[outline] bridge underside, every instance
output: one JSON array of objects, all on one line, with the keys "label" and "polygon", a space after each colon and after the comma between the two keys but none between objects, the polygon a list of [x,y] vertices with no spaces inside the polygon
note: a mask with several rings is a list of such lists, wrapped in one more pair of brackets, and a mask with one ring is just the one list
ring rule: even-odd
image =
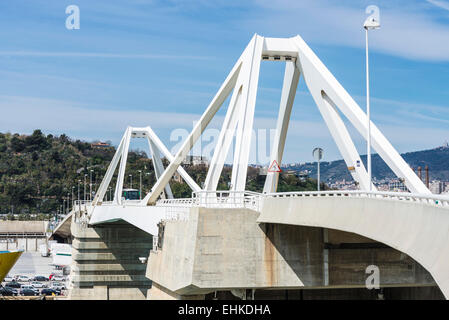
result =
[{"label": "bridge underside", "polygon": [[[267,221],[260,223],[264,215],[256,211],[245,209],[192,208],[186,221],[165,221],[160,231],[159,248],[150,252],[146,276],[152,280],[153,285],[148,295],[148,299],[164,299],[205,298],[209,294],[231,298],[233,295],[241,297],[255,289],[255,298],[279,298],[284,299],[286,295],[291,298],[369,298],[377,295],[374,290],[367,290],[364,285],[367,277],[366,268],[370,265],[377,265],[380,270],[380,288],[405,288],[396,290],[396,294],[390,296],[397,298],[444,298],[432,277],[420,264],[406,254],[378,242],[355,234],[325,228],[288,225],[278,222]],[[305,293],[304,289],[314,289]],[[279,213],[278,209],[272,213]]]},{"label": "bridge underside", "polygon": [[446,298],[449,298],[449,248],[447,244],[449,240],[449,216],[446,208],[421,203],[373,198],[316,197],[269,197],[264,200],[263,208],[257,221],[261,223],[280,224],[326,228],[355,233],[385,244],[411,257],[426,269],[432,276]]}]

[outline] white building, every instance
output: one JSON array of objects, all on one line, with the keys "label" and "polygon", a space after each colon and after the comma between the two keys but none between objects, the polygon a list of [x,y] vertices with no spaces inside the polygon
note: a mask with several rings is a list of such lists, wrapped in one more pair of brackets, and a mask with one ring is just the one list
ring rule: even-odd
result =
[{"label": "white building", "polygon": [[209,162],[206,157],[202,156],[199,156],[187,155],[185,159],[182,163],[182,164],[187,165],[204,165],[208,166],[209,164]]},{"label": "white building", "polygon": [[443,182],[436,180],[437,181],[432,181],[429,186],[429,190],[433,193],[436,194],[440,194],[444,191],[444,187],[445,187]]}]

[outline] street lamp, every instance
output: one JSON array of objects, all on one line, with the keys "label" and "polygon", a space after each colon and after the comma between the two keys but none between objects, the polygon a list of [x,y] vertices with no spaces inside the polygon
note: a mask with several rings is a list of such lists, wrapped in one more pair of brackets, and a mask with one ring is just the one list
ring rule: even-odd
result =
[{"label": "street lamp", "polygon": [[365,20],[364,24],[366,39],[366,94],[367,116],[367,163],[369,182],[369,191],[373,190],[372,189],[372,183],[371,154],[371,132],[370,109],[370,101],[369,78],[369,63],[368,40],[368,30],[374,30],[380,28],[380,24],[379,7],[371,5],[366,8],[366,13],[371,15]]},{"label": "street lamp", "polygon": [[318,147],[313,150],[313,156],[317,161],[317,191],[320,191],[320,160],[322,159],[323,153],[323,149]]},{"label": "street lamp", "polygon": [[84,201],[86,201],[86,184],[87,174],[84,174]]},{"label": "street lamp", "polygon": [[72,208],[73,210],[74,200],[74,192],[75,186],[72,186],[72,198],[71,196],[72,202]]},{"label": "street lamp", "polygon": [[132,174],[129,174],[130,180],[130,189],[132,189]]},{"label": "street lamp", "polygon": [[80,185],[81,181],[79,178],[78,183],[78,199],[79,207],[79,211],[81,211],[80,196]]},{"label": "street lamp", "polygon": [[142,170],[138,170],[139,174],[139,200],[141,200],[141,196],[142,182]]},{"label": "street lamp", "polygon": [[92,174],[94,170],[90,170],[90,187],[89,192],[90,190],[89,195],[89,200],[93,200],[91,199],[92,195]]}]

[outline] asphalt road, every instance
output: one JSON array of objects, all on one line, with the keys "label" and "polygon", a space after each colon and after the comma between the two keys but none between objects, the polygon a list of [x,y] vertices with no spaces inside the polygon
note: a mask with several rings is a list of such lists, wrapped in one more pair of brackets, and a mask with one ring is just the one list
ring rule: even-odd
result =
[{"label": "asphalt road", "polygon": [[[10,276],[19,275],[24,275],[32,277],[39,275],[48,277],[51,273],[55,272],[53,265],[49,265],[53,262],[51,257],[42,257],[39,252],[24,252],[16,263],[10,271],[9,274]],[[63,271],[58,271],[61,273]]]}]

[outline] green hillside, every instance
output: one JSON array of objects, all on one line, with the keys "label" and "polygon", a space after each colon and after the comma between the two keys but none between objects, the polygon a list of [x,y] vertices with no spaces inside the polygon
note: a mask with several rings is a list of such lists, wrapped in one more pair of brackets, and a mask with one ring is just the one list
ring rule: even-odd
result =
[{"label": "green hillside", "polygon": [[[427,164],[429,167],[429,174],[430,180],[436,180],[449,181],[449,147],[439,147],[434,149],[412,152],[405,153],[401,155],[408,164],[415,169],[415,173],[418,167],[422,166],[422,173],[424,178],[424,169]],[[326,162],[321,162],[320,169],[321,176],[324,181],[333,180],[340,180],[344,179],[348,180],[352,180],[344,160],[336,160],[338,161]],[[395,174],[391,170],[380,157],[377,153],[372,156],[372,167],[373,177],[378,179],[389,178],[394,178]],[[316,163],[306,163],[304,164],[288,168],[300,171],[307,170],[311,172],[311,176],[316,176],[317,167]],[[366,156],[361,156],[362,161],[366,166]]]},{"label": "green hillside", "polygon": [[[45,135],[39,130],[35,130],[32,135],[23,135],[7,133],[0,133],[0,214],[56,213],[66,202],[77,198],[79,185],[80,198],[83,199],[85,174],[87,183],[87,192],[89,192],[90,175],[92,175],[93,191],[98,187],[115,152],[115,148],[93,148],[91,143],[71,139],[64,134],[59,136]],[[153,169],[152,162],[144,152],[130,151],[128,158],[125,178],[125,187],[130,187],[130,173],[133,178],[133,187],[139,189],[139,170],[142,170],[142,185],[143,193],[147,193],[155,182],[155,175]],[[312,179],[302,181],[294,176],[281,176],[279,183],[279,191],[293,191],[316,190],[316,181]],[[247,189],[260,192],[263,188],[264,176],[260,176],[258,170],[254,168],[248,168]],[[170,184],[175,197],[191,197],[191,190],[186,183],[172,180]],[[186,170],[201,187],[207,172],[205,166],[187,166]],[[218,186],[218,190],[227,190],[231,175],[231,168],[225,167]],[[111,183],[115,184],[115,176]],[[168,164],[164,159],[164,166]]]}]

